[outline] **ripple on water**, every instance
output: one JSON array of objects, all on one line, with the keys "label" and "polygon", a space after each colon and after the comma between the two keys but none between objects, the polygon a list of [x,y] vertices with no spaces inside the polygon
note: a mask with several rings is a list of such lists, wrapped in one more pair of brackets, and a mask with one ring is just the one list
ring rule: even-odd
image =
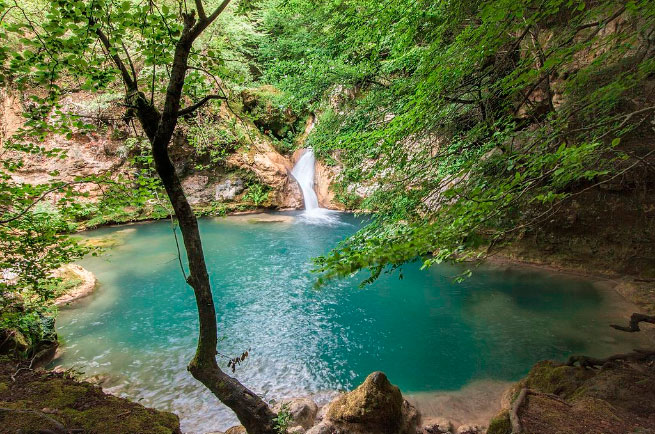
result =
[{"label": "ripple on water", "polygon": [[[319,402],[327,402],[336,390],[352,389],[374,370],[382,370],[406,393],[417,394],[428,409],[437,405],[430,394],[458,390],[470,384],[496,384],[518,379],[538,360],[549,358],[561,359],[574,352],[600,356],[632,348],[637,342],[606,325],[616,320],[616,298],[586,282],[531,272],[480,270],[461,285],[451,279],[462,270],[443,265],[421,273],[418,263],[404,267],[402,281],[397,274],[384,276],[362,291],[357,286],[364,276],[333,283],[320,290],[313,289],[310,258],[326,252],[360,227],[361,221],[348,214],[330,213],[330,224],[315,224],[299,213],[284,213],[253,223],[252,216],[202,220],[201,229],[217,310],[221,354],[232,357],[250,348],[250,355],[234,375],[267,399],[313,394]],[[160,222],[135,226],[120,235],[123,241],[102,257],[84,259],[83,266],[96,274],[101,288],[71,309],[62,310],[57,327],[66,344],[57,365],[82,368],[88,376],[110,376],[105,385],[112,393],[139,401],[145,405],[178,413],[186,432],[203,432],[224,429],[236,423],[235,417],[185,371],[195,349],[197,323],[195,301],[180,272],[170,223]],[[108,236],[122,229],[104,228],[89,235]]]}]

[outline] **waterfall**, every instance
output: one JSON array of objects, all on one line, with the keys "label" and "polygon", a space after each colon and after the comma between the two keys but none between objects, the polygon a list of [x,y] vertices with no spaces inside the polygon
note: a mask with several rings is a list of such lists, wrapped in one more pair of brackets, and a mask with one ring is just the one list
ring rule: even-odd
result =
[{"label": "waterfall", "polygon": [[301,188],[304,200],[305,210],[308,211],[319,209],[318,199],[314,188],[315,166],[315,158],[312,148],[308,148],[303,154],[296,164],[292,171],[292,175],[296,180]]},{"label": "waterfall", "polygon": [[315,169],[315,156],[311,147],[306,149],[301,157],[296,164],[291,173],[298,183],[301,189],[303,195],[305,210],[302,215],[303,219],[309,223],[325,225],[326,224],[330,225],[339,224],[338,213],[319,206],[317,194],[314,189]]}]

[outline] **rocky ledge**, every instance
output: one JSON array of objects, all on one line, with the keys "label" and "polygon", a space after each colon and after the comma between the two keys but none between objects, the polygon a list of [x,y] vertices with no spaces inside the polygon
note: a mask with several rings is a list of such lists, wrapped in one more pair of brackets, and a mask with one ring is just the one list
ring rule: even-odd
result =
[{"label": "rocky ledge", "polygon": [[55,272],[56,277],[62,278],[66,281],[74,282],[71,288],[67,288],[64,293],[58,296],[55,300],[55,305],[60,306],[69,304],[91,294],[94,290],[97,284],[97,280],[94,274],[77,264],[66,264]]},{"label": "rocky ledge", "polygon": [[27,366],[17,366],[15,362],[0,361],[0,433],[69,433],[73,432],[94,433],[130,433],[151,434],[180,433],[178,417],[171,413],[154,410],[128,400],[105,394],[100,387],[84,382],[76,381],[70,374],[31,369]]},{"label": "rocky ledge", "polygon": [[487,434],[511,434],[517,432],[535,434],[561,433],[566,434],[618,434],[635,433],[650,434],[655,433],[655,362],[646,360],[641,362],[614,361],[606,363],[598,369],[569,366],[549,361],[540,362],[533,367],[529,374],[508,392],[506,409],[491,421]]}]

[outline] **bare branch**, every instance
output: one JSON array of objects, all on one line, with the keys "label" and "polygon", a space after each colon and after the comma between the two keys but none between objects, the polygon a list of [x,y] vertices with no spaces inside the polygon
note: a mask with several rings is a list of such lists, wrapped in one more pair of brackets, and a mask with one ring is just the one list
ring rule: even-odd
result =
[{"label": "bare branch", "polygon": [[227,100],[226,96],[216,95],[208,95],[203,98],[198,102],[188,107],[179,110],[177,114],[178,117],[188,115],[192,113],[204,105],[211,100]]},{"label": "bare branch", "polygon": [[137,74],[133,63],[128,50],[124,43],[122,41],[121,43],[122,47],[126,55],[132,74],[135,82],[137,82]]},{"label": "bare branch", "polygon": [[211,15],[211,16],[207,18],[210,23],[216,19],[223,11],[228,5],[229,4],[231,0],[223,0],[223,1]]},{"label": "bare branch", "polygon": [[195,0],[195,3],[199,18],[201,21],[207,20],[207,16],[206,16],[202,2],[202,0]]},{"label": "bare branch", "polygon": [[95,32],[105,48],[109,57],[113,60],[115,64],[121,73],[124,82],[129,90],[137,90],[137,82],[130,75],[130,73],[121,58],[117,53],[111,54],[114,49],[108,37],[102,30],[97,22],[94,18],[89,18],[90,25],[96,27]]}]

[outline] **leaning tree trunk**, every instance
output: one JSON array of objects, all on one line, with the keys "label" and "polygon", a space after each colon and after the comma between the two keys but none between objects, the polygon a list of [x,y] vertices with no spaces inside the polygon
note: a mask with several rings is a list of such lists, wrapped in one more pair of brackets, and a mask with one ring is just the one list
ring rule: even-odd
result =
[{"label": "leaning tree trunk", "polygon": [[112,48],[111,42],[97,25],[95,31],[111,58],[120,71],[125,84],[128,103],[135,109],[138,118],[150,142],[157,172],[161,179],[179,223],[188,260],[189,272],[187,283],[194,289],[199,319],[199,334],[196,352],[188,367],[192,375],[201,382],[222,402],[234,411],[249,434],[272,434],[276,432],[273,421],[275,415],[270,408],[261,398],[244,386],[236,379],[223,372],[216,361],[217,349],[217,325],[215,308],[196,217],[185,195],[180,180],[170,159],[168,149],[179,117],[192,112],[210,99],[221,98],[216,96],[209,96],[193,106],[180,110],[183,85],[188,67],[188,58],[194,41],[211,22],[219,15],[230,1],[226,0],[209,16],[205,16],[201,1],[196,0],[199,17],[197,21],[194,13],[184,14],[184,29],[177,43],[162,113],[138,89],[136,76],[132,77],[129,70]]},{"label": "leaning tree trunk", "polygon": [[215,309],[196,217],[188,202],[182,189],[180,181],[166,151],[153,146],[156,168],[169,197],[178,220],[187,254],[190,272],[187,281],[194,291],[198,308],[200,328],[198,344],[196,353],[188,368],[192,375],[207,387],[225,404],[232,409],[250,434],[267,433],[274,432],[272,422],[274,415],[266,403],[236,380],[223,372],[219,367],[216,360],[217,332]]}]

